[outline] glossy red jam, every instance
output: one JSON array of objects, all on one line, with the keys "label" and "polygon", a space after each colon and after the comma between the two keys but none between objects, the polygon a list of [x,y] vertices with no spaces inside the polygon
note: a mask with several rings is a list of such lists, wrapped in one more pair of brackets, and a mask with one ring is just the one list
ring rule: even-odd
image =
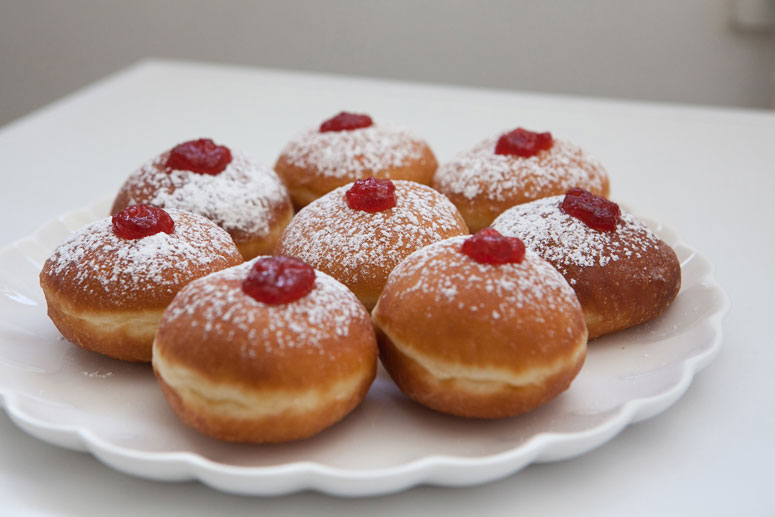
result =
[{"label": "glossy red jam", "polygon": [[171,150],[165,164],[168,171],[175,170],[185,170],[201,174],[216,175],[223,171],[232,160],[231,152],[227,147],[215,144],[212,139],[199,139],[181,143]]},{"label": "glossy red jam", "polygon": [[315,271],[310,265],[294,257],[280,256],[259,258],[253,266],[242,284],[242,288],[245,293],[260,302],[272,305],[286,304],[297,300],[309,294],[313,290],[315,279]]},{"label": "glossy red jam", "polygon": [[569,215],[574,217],[585,223],[590,228],[600,231],[611,231],[615,230],[621,216],[621,212],[619,206],[615,203],[580,188],[573,188],[566,193],[561,205],[561,209]]},{"label": "glossy red jam", "polygon": [[373,125],[373,121],[368,115],[348,113],[349,112],[340,112],[339,114],[323,122],[320,127],[318,132],[343,131],[348,131],[368,127]]},{"label": "glossy red jam", "polygon": [[518,237],[506,237],[493,228],[484,228],[465,240],[460,251],[479,263],[492,264],[521,263],[524,258],[526,249],[524,243]]},{"label": "glossy red jam", "polygon": [[170,234],[174,231],[174,222],[168,213],[161,208],[144,205],[135,205],[126,208],[112,216],[112,224],[114,232],[118,237],[130,240],[138,239],[156,234],[162,232]]},{"label": "glossy red jam", "polygon": [[518,128],[501,136],[496,144],[495,153],[499,155],[513,155],[523,157],[531,157],[537,155],[540,151],[550,149],[553,144],[553,139],[550,132],[537,133],[522,128]]},{"label": "glossy red jam", "polygon": [[378,179],[370,176],[369,178],[356,180],[353,186],[346,191],[346,201],[349,207],[355,210],[359,210],[369,212],[377,212],[387,210],[396,206],[397,201],[395,191],[395,186],[391,180],[387,179]]}]

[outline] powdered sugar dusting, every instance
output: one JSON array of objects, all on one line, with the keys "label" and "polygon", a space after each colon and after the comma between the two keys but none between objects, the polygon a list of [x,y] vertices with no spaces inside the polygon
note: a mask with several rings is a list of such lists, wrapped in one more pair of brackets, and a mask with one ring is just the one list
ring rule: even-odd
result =
[{"label": "powdered sugar dusting", "polygon": [[[365,310],[352,293],[343,285],[324,273],[316,270],[313,290],[307,295],[291,303],[279,305],[264,304],[244,293],[240,286],[255,261],[227,269],[191,283],[182,290],[164,314],[162,323],[183,317],[192,318],[192,324],[197,325],[195,317],[206,322],[201,330],[205,341],[209,333],[216,333],[221,336],[232,336],[237,332],[249,338],[242,352],[248,356],[255,356],[252,346],[277,346],[283,348],[295,348],[300,347],[317,348],[320,354],[326,352],[322,344],[333,334],[340,337],[348,336],[351,322],[367,317]],[[266,325],[256,325],[258,312],[269,313],[260,321],[267,321]]]},{"label": "powdered sugar dusting", "polygon": [[499,201],[506,201],[518,194],[521,198],[534,199],[565,191],[573,187],[580,187],[598,193],[602,192],[607,176],[601,164],[578,147],[566,141],[555,139],[551,149],[539,152],[536,156],[527,158],[505,155],[496,155],[494,151],[497,141],[495,136],[484,141],[469,151],[461,154],[453,161],[442,165],[438,170],[433,182],[442,192],[461,195],[471,200],[480,196]]},{"label": "powdered sugar dusting", "polygon": [[[239,255],[228,233],[203,217],[171,209],[165,209],[176,223],[172,234],[162,232],[138,239],[124,239],[115,235],[110,216],[88,225],[76,232],[55,250],[44,266],[42,274],[54,276],[66,276],[68,285],[80,290],[83,296],[93,295],[118,300],[131,300],[151,290],[172,295],[191,279],[191,271],[222,269],[231,265],[229,259]],[[230,255],[227,250],[234,250]]]},{"label": "powdered sugar dusting", "polygon": [[260,237],[267,235],[270,231],[271,216],[278,206],[288,202],[288,192],[281,180],[273,170],[255,163],[242,153],[232,152],[233,159],[225,169],[217,175],[199,174],[190,171],[174,170],[168,172],[164,166],[169,153],[164,153],[145,164],[128,178],[124,188],[129,190],[131,196],[129,204],[143,203],[168,208],[175,208],[199,214],[213,221],[228,231],[241,231]]},{"label": "powdered sugar dusting", "polygon": [[352,209],[346,203],[345,194],[351,185],[340,187],[313,202],[302,210],[286,229],[278,246],[279,253],[297,257],[318,268],[328,271],[332,264],[347,270],[350,276],[349,281],[355,282],[374,274],[375,268],[389,271],[409,254],[424,246],[465,232],[465,227],[454,205],[445,197],[431,188],[408,181],[395,180],[397,205],[389,210],[371,213]]},{"label": "powdered sugar dusting", "polygon": [[524,241],[525,245],[552,263],[564,274],[568,273],[567,266],[585,267],[603,266],[612,261],[616,261],[630,257],[640,257],[643,251],[657,245],[658,239],[651,231],[630,214],[623,212],[616,230],[612,232],[605,232],[593,230],[580,220],[567,214],[560,208],[564,196],[553,196],[513,207],[502,214],[493,222],[492,227],[505,235],[518,237]]},{"label": "powdered sugar dusting", "polygon": [[375,124],[369,127],[348,131],[336,131],[320,133],[317,129],[310,129],[289,142],[282,152],[289,162],[296,167],[314,170],[323,177],[356,179],[369,176],[378,171],[406,166],[413,160],[421,158],[422,154],[420,140],[409,131],[395,126]]},{"label": "powdered sugar dusting", "polygon": [[[476,312],[490,310],[489,317],[496,320],[503,318],[510,320],[527,308],[543,307],[546,311],[534,311],[537,318],[547,311],[562,310],[577,303],[575,295],[563,278],[550,264],[528,250],[522,262],[497,265],[479,263],[459,251],[467,235],[448,239],[428,246],[412,254],[395,268],[391,274],[387,289],[394,280],[400,278],[412,279],[411,284],[402,284],[400,292],[392,291],[399,300],[412,298],[415,292],[422,293],[424,297],[428,297],[430,305],[454,306],[461,311]],[[492,309],[491,300],[498,300],[497,309]]]}]

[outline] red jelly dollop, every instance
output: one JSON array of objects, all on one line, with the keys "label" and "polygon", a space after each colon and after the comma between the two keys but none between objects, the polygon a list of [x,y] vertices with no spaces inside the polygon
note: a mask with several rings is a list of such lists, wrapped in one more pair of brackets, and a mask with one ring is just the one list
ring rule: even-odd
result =
[{"label": "red jelly dollop", "polygon": [[286,304],[302,298],[311,292],[314,286],[315,272],[311,266],[297,258],[284,256],[273,256],[258,259],[253,266],[242,284],[242,288],[245,293],[260,302],[272,305]]},{"label": "red jelly dollop", "polygon": [[231,152],[227,147],[215,144],[212,139],[199,139],[185,142],[178,145],[171,150],[165,164],[167,170],[184,170],[202,174],[216,175],[223,171],[232,160]]},{"label": "red jelly dollop", "polygon": [[355,210],[360,210],[368,212],[377,212],[387,210],[396,206],[395,186],[391,180],[387,179],[378,179],[370,176],[369,178],[356,180],[354,184],[346,193],[346,200],[349,207]]},{"label": "red jelly dollop", "polygon": [[479,263],[492,264],[521,263],[524,258],[526,249],[522,240],[516,237],[506,237],[493,228],[484,228],[465,240],[460,251]]},{"label": "red jelly dollop", "polygon": [[539,151],[551,149],[553,143],[553,139],[550,132],[537,133],[522,128],[518,128],[501,136],[496,145],[495,154],[502,155],[514,155],[522,157],[531,157],[537,155]]},{"label": "red jelly dollop", "polygon": [[126,239],[138,239],[156,234],[162,232],[170,234],[174,231],[174,222],[168,213],[160,208],[140,204],[128,207],[112,216],[112,224],[114,232],[117,236]]},{"label": "red jelly dollop", "polygon": [[373,125],[373,121],[368,115],[348,113],[349,112],[340,112],[339,114],[323,122],[320,127],[318,132],[343,131],[348,131],[368,127]]},{"label": "red jelly dollop", "polygon": [[561,205],[562,210],[568,214],[582,221],[590,228],[600,231],[614,231],[621,217],[621,211],[617,204],[606,199],[579,188],[573,188],[566,193]]}]

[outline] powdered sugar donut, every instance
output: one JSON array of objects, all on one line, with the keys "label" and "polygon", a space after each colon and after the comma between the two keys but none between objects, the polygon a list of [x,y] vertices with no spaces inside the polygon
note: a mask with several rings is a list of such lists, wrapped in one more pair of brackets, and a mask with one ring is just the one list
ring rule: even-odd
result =
[{"label": "powdered sugar donut", "polygon": [[[607,174],[601,164],[577,146],[565,140],[553,139],[550,133],[534,133],[520,128],[509,133],[486,139],[471,150],[461,154],[454,160],[441,166],[434,177],[433,186],[452,200],[463,216],[472,232],[488,226],[501,212],[515,205],[554,195],[563,194],[571,187],[580,187],[598,195],[607,196],[609,192],[609,182]],[[515,147],[501,144],[511,135],[511,141],[517,140]],[[540,135],[547,135],[544,142],[540,142]]]},{"label": "powdered sugar donut", "polygon": [[122,186],[114,202],[111,213],[116,213],[128,206],[140,203],[189,211],[208,218],[229,232],[244,258],[248,259],[261,254],[271,253],[282,231],[293,216],[293,210],[287,190],[275,172],[254,162],[244,153],[231,151],[223,146],[216,146],[211,140],[201,139],[184,143],[153,158],[130,176]]},{"label": "powdered sugar donut", "polygon": [[[240,263],[242,259],[229,234],[204,217],[172,209],[164,211],[175,225],[170,234],[163,230],[153,234],[137,238],[125,238],[117,235],[111,217],[97,221],[84,227],[55,249],[44,265],[40,275],[40,283],[46,299],[49,317],[67,339],[83,348],[127,361],[150,361],[152,344],[157,325],[164,309],[182,287],[192,280]],[[147,211],[140,215],[146,223],[151,217]],[[118,215],[131,211],[137,207],[131,207]]]},{"label": "powdered sugar donut", "polygon": [[581,368],[586,354],[586,330],[580,306],[572,290],[552,266],[522,246],[521,260],[508,248],[499,262],[479,263],[505,242],[485,243],[485,257],[472,257],[463,252],[465,246],[483,237],[479,233],[471,237],[456,237],[430,245],[410,255],[393,270],[372,315],[378,334],[381,361],[401,390],[412,399],[435,410],[459,416],[482,418],[498,418],[519,414],[539,406],[565,390]]},{"label": "powdered sugar donut", "polygon": [[[191,283],[178,294],[163,316],[153,347],[153,366],[166,398],[183,421],[203,433],[222,440],[254,443],[281,442],[309,437],[340,420],[362,400],[376,374],[377,350],[374,332],[368,313],[349,290],[331,277],[287,257],[261,257],[252,262],[217,273]],[[251,277],[271,296],[261,301],[253,297]],[[261,267],[269,268],[269,275],[253,274]],[[284,291],[290,285],[293,292]]]},{"label": "powdered sugar donut", "polygon": [[[576,293],[584,311],[590,339],[642,323],[659,315],[670,305],[680,289],[681,271],[675,252],[649,229],[629,213],[621,212],[610,231],[596,230],[580,219],[569,214],[562,207],[565,196],[554,196],[511,208],[496,219],[492,226],[504,235],[519,237],[527,246],[553,265],[565,278]],[[598,202],[612,203],[599,199]]]},{"label": "powdered sugar donut", "polygon": [[300,208],[332,190],[361,178],[371,177],[407,180],[429,185],[437,166],[435,156],[426,143],[405,129],[387,124],[373,123],[369,116],[342,113],[322,124],[320,128],[310,129],[290,141],[282,151],[274,168],[288,186],[294,205]]},{"label": "powdered sugar donut", "polygon": [[[391,270],[409,254],[431,243],[451,237],[468,233],[464,221],[454,206],[443,196],[429,187],[408,181],[377,180],[371,178],[338,188],[315,201],[300,211],[284,232],[275,253],[297,257],[335,278],[350,288],[368,309],[374,306]],[[362,185],[381,183],[394,185],[394,207],[372,212],[352,207],[347,198],[347,193],[356,191]]]}]

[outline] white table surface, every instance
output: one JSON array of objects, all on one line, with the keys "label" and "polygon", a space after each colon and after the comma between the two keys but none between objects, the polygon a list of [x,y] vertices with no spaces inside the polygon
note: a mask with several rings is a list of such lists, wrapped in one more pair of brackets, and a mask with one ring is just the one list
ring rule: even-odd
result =
[{"label": "white table surface", "polygon": [[723,349],[716,360],[698,374],[688,392],[663,414],[629,427],[607,444],[574,460],[532,466],[497,482],[470,488],[418,487],[395,495],[358,499],[341,499],[310,492],[272,498],[244,497],[220,493],[198,483],[164,483],[134,478],[114,471],[87,454],[57,448],[24,434],[0,411],[0,514],[41,513],[90,514],[297,514],[376,515],[409,514],[563,515],[573,513],[601,515],[775,515],[771,484],[775,462],[775,341],[772,334],[775,239],[775,113],[600,100],[162,61],[145,61],[0,129],[0,246],[27,235],[50,218],[114,193],[131,170],[156,153],[180,141],[205,135],[249,152],[270,165],[289,137],[343,109],[370,113],[375,118],[400,122],[426,137],[442,162],[491,134],[520,125],[574,140],[602,160],[610,173],[613,198],[678,230],[684,240],[710,258],[733,306],[724,323]]}]

